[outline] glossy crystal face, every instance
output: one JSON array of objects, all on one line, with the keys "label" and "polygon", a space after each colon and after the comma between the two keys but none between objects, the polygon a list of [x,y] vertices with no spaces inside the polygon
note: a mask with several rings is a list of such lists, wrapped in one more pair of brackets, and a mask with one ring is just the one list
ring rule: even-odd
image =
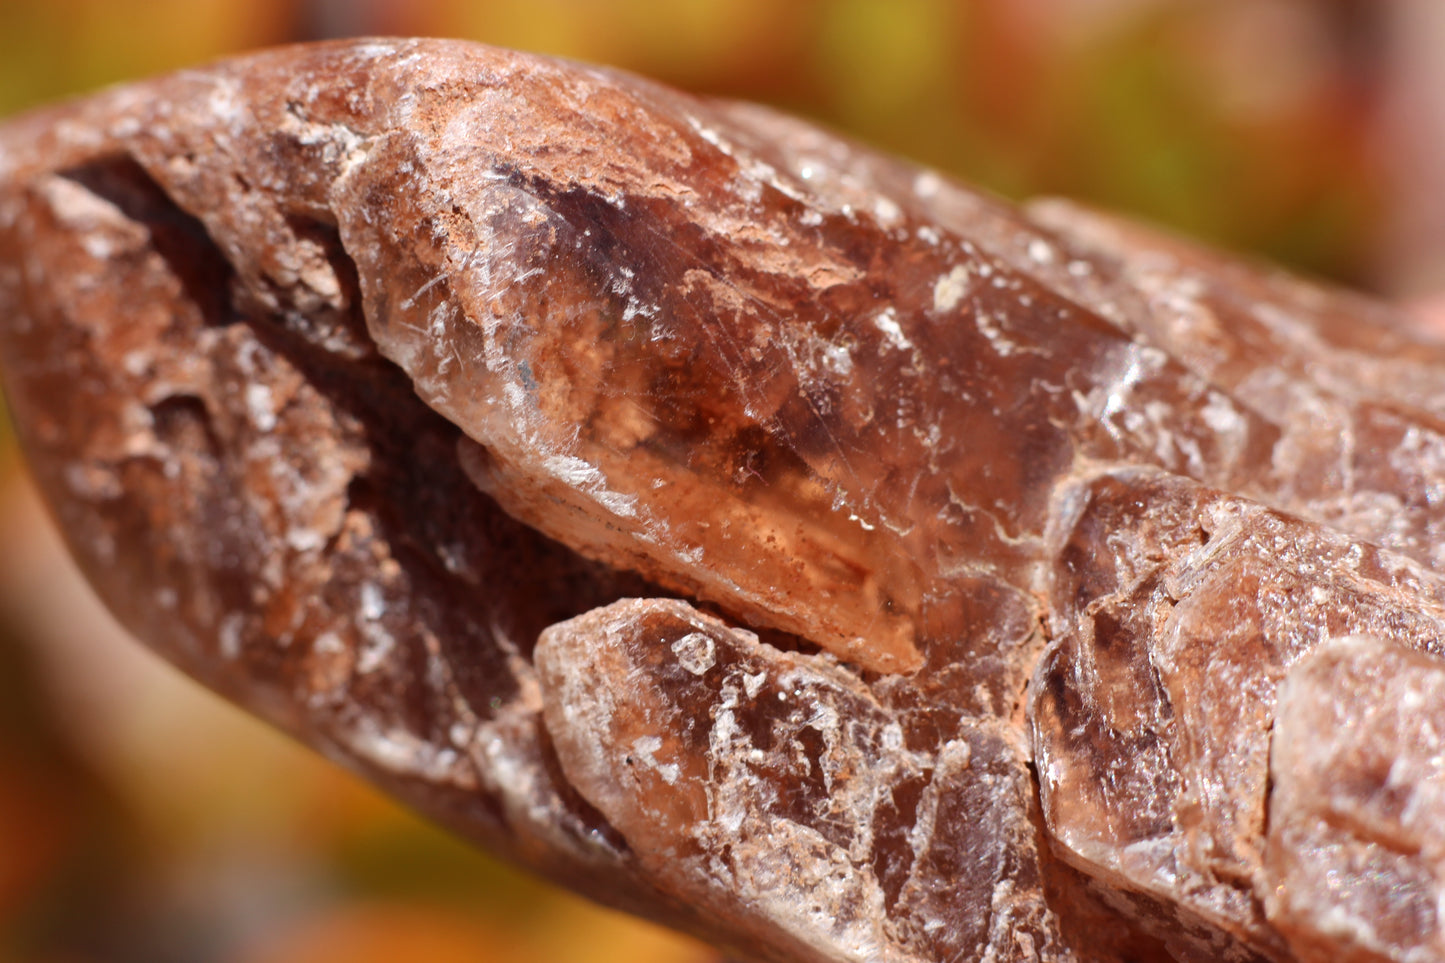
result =
[{"label": "glossy crystal face", "polygon": [[[73,550],[113,609],[136,634],[200,678],[478,841],[603,900],[777,960],[1427,959],[1445,953],[1435,909],[1443,860],[1434,822],[1440,727],[1429,722],[1445,631],[1440,551],[1445,355],[1370,302],[1252,267],[1056,201],[1020,211],[761,107],[695,99],[627,75],[440,40],[292,47],[99,95],[0,127],[0,363],[22,436]],[[1398,664],[1420,713],[1380,709],[1377,665]],[[1364,882],[1322,892],[1317,874]]]}]

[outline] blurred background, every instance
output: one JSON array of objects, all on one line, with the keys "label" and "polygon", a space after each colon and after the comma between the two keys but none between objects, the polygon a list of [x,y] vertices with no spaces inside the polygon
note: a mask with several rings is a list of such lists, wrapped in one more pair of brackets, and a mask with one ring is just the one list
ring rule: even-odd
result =
[{"label": "blurred background", "polygon": [[[772,102],[1009,196],[1060,193],[1154,221],[1231,248],[1418,305],[1445,288],[1445,5],[1435,0],[304,0],[0,0],[0,116],[97,87],[274,43],[362,34],[453,35],[622,66],[695,91]],[[0,961],[286,963],[325,961],[676,963],[715,959],[707,949],[548,890],[431,829],[340,772],[196,689],[127,640],[98,609],[65,561],[7,436],[0,438],[0,829]]]}]

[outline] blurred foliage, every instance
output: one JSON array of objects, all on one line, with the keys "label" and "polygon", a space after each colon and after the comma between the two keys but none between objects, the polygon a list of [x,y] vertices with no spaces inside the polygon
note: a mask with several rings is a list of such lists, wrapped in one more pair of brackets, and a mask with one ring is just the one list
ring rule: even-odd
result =
[{"label": "blurred foliage", "polygon": [[[1339,278],[1358,280],[1381,211],[1381,176],[1369,137],[1380,56],[1370,31],[1383,4],[1335,0],[182,0],[0,0],[0,115],[114,82],[273,43],[362,33],[449,35],[619,65],[696,91],[768,101],[1013,197],[1054,192],[1151,218],[1192,234]],[[131,650],[85,608],[52,540],[30,520],[34,504],[12,478],[0,506],[9,555],[0,576],[0,960],[285,963],[328,960],[660,962],[711,958],[693,945],[560,897],[415,820],[346,777],[197,693]]]},{"label": "blurred foliage", "polygon": [[290,28],[294,5],[286,0],[249,0],[245,2],[195,2],[187,0],[0,0],[0,113],[107,84],[183,66],[245,48],[283,41]]},{"label": "blurred foliage", "polygon": [[1357,0],[772,0],[98,0],[0,0],[0,115],[39,101],[269,43],[367,33],[459,36],[622,66],[697,91],[762,100],[813,116],[865,139],[1014,197],[1057,192],[1170,224],[1192,234],[1331,276],[1358,279],[1380,206],[1380,173],[1370,155],[1371,96],[1380,54],[1369,42],[1385,5]]}]

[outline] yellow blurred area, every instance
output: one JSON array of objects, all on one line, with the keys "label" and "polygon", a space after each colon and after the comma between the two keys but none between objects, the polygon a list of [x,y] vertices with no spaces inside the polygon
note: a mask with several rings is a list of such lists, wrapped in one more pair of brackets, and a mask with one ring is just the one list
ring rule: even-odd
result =
[{"label": "yellow blurred area", "polygon": [[[1389,111],[1415,103],[1398,89],[1392,42],[1404,0],[467,0],[0,0],[0,116],[54,98],[268,44],[353,34],[451,35],[622,66],[704,93],[769,101],[1014,197],[1054,191],[1162,221],[1186,232],[1339,278],[1390,285],[1400,260],[1376,257],[1403,195],[1381,136]],[[593,908],[505,868],[411,817],[356,781],[200,691],[123,637],[78,583],[6,443],[0,452],[0,807],[0,961],[290,963],[330,961],[676,963],[717,958],[692,942]]]},{"label": "yellow blurred area", "polygon": [[272,43],[355,34],[449,35],[622,66],[698,91],[769,101],[816,117],[868,140],[1014,196],[1056,191],[1175,225],[1188,232],[1334,276],[1366,277],[1363,258],[1379,222],[1382,186],[1368,131],[1391,0],[702,0],[117,0],[0,0],[0,114],[56,96]]},{"label": "yellow blurred area", "polygon": [[0,3],[0,29],[4,56],[0,58],[0,113],[7,113],[32,103],[122,80],[180,67],[239,50],[285,40],[295,5],[286,0],[250,0],[246,3],[163,0],[120,2],[113,0],[47,0],[41,3],[6,0]]}]

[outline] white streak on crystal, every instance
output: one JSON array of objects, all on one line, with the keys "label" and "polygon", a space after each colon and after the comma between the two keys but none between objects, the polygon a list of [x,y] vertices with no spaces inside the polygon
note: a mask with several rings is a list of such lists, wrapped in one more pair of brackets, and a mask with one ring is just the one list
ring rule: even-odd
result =
[{"label": "white streak on crystal", "polygon": [[614,515],[631,518],[637,516],[637,496],[612,491],[607,488],[605,478],[597,468],[584,460],[573,456],[555,455],[545,459],[543,466],[547,473],[567,486],[586,492],[592,499]]},{"label": "white streak on crystal", "polygon": [[435,784],[466,784],[458,770],[461,758],[454,748],[436,746],[425,739],[400,728],[383,728],[369,717],[359,717],[349,731],[341,733],[341,740],[347,750],[357,757],[395,776],[410,775]]},{"label": "white streak on crystal", "polygon": [[360,648],[357,663],[357,671],[362,674],[368,674],[384,667],[395,648],[395,638],[376,622],[362,623],[361,630],[365,642]]},{"label": "white streak on crystal", "polygon": [[455,746],[459,748],[465,748],[471,745],[476,736],[476,729],[472,726],[459,721],[451,725],[448,730],[448,739]]},{"label": "white streak on crystal", "polygon": [[873,319],[874,326],[885,335],[892,347],[902,350],[906,350],[912,347],[912,343],[904,334],[897,320],[896,313],[892,307],[888,307]]},{"label": "white streak on crystal", "polygon": [[367,582],[360,587],[361,605],[361,613],[363,618],[370,621],[379,620],[386,611],[386,602],[380,589],[375,583]]},{"label": "white streak on crystal", "polygon": [[998,318],[985,311],[978,311],[975,316],[975,322],[979,330],[988,340],[1000,357],[1007,357],[1020,350],[1017,344],[1005,336],[998,324]]},{"label": "white streak on crystal", "polygon": [[953,310],[960,302],[968,291],[970,284],[969,269],[964,265],[957,265],[947,274],[939,277],[935,284],[933,294],[933,303],[935,312],[941,313]]},{"label": "white streak on crystal", "polygon": [[675,784],[681,774],[678,765],[671,763],[659,763],[654,754],[663,747],[662,740],[656,736],[644,736],[634,740],[632,744],[633,755],[650,769],[657,773],[669,786]]},{"label": "white streak on crystal", "polygon": [[246,386],[245,399],[248,412],[253,423],[260,432],[269,432],[275,428],[277,421],[272,393],[269,386],[259,383],[253,383]]},{"label": "white streak on crystal", "polygon": [[853,358],[848,348],[844,345],[828,344],[823,349],[823,361],[825,366],[835,374],[841,377],[846,377],[852,373],[853,367]]},{"label": "white streak on crystal", "polygon": [[890,753],[899,752],[904,748],[904,736],[900,725],[895,722],[890,722],[882,728],[881,739],[883,748]]},{"label": "white streak on crystal", "polygon": [[325,632],[317,637],[312,647],[314,652],[323,655],[338,655],[345,652],[345,646],[341,639],[334,632]]}]

